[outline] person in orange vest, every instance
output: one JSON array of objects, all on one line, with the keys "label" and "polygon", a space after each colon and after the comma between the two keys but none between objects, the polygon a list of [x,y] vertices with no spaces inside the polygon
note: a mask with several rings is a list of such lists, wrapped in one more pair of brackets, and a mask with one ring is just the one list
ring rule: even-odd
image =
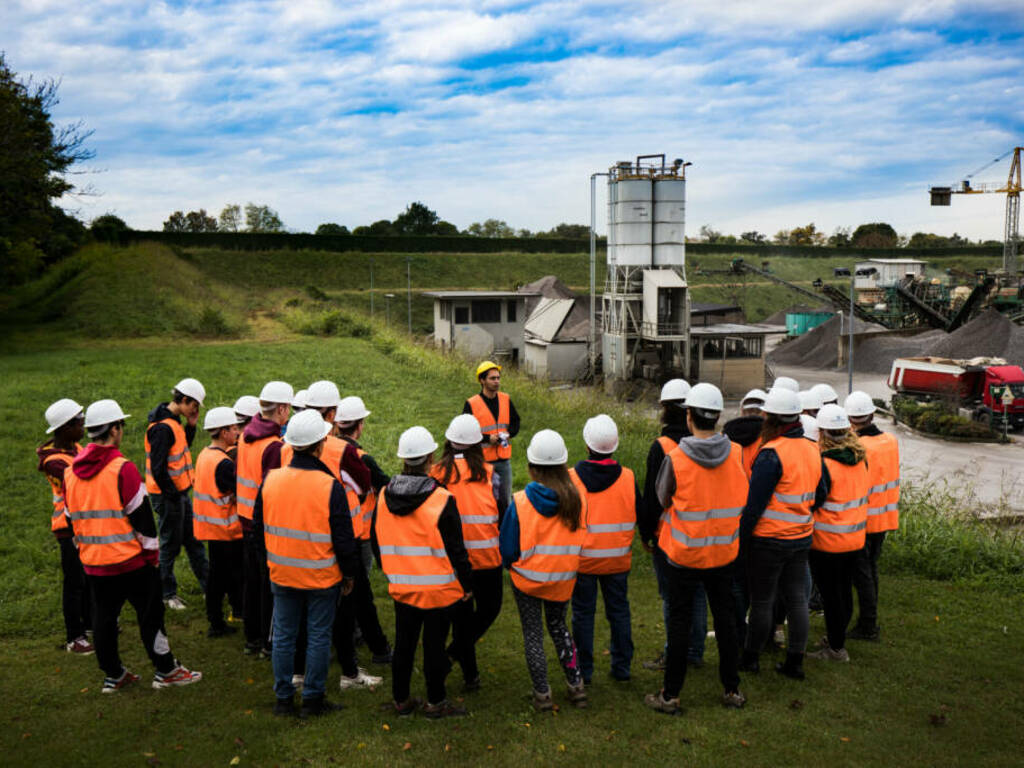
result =
[{"label": "person in orange vest", "polygon": [[500,391],[501,379],[501,366],[491,361],[484,361],[477,366],[476,375],[481,389],[480,393],[467,399],[462,413],[471,414],[477,419],[484,437],[482,445],[484,458],[491,466],[500,479],[500,489],[499,508],[506,509],[512,497],[511,439],[517,437],[520,427],[520,417],[508,395]]},{"label": "person in orange vest", "polygon": [[236,466],[231,454],[236,445],[240,432],[237,416],[231,407],[217,407],[209,410],[205,416],[203,428],[210,436],[210,445],[204,448],[197,458],[195,469],[193,524],[195,538],[201,542],[207,542],[210,567],[206,593],[206,612],[209,623],[208,637],[219,637],[236,633],[236,629],[225,622],[222,609],[225,596],[235,616],[242,617],[242,589],[243,551],[242,530],[237,512],[236,495]]},{"label": "person in orange vest", "polygon": [[[202,384],[194,378],[184,378],[172,389],[172,401],[158,404],[149,414],[145,436],[146,466],[146,488],[158,520],[160,548],[160,571],[165,605],[172,610],[183,610],[187,607],[177,594],[177,582],[174,572],[175,561],[183,546],[201,590],[205,593],[209,568],[206,551],[193,535],[193,510],[188,494],[193,484],[194,472],[190,450],[195,434],[200,409],[206,393]],[[186,425],[182,426],[180,418],[185,417]]]},{"label": "person in orange vest", "polygon": [[325,692],[334,619],[339,596],[350,592],[354,581],[349,574],[359,564],[345,489],[321,459],[331,426],[315,409],[308,409],[292,419],[285,439],[293,451],[288,465],[268,471],[254,504],[253,527],[268,566],[274,600],[273,611],[272,657],[276,701],[273,712],[280,716],[294,716],[296,640],[304,613],[306,631],[305,671],[302,689],[301,717],[316,717],[342,708],[327,700]]},{"label": "person in orange vest", "polygon": [[271,658],[270,631],[272,611],[272,597],[266,560],[261,555],[261,540],[256,535],[252,520],[258,489],[268,471],[281,466],[282,427],[287,423],[294,394],[291,385],[280,381],[271,381],[264,386],[259,397],[260,410],[245,428],[237,445],[236,476],[236,503],[242,529],[244,554],[243,589],[244,631],[246,639],[245,654]]},{"label": "person in orange vest", "polygon": [[404,431],[399,439],[397,455],[403,462],[403,472],[393,477],[381,494],[373,522],[372,543],[388,582],[388,590],[394,602],[396,635],[392,667],[392,692],[395,711],[400,716],[411,715],[421,704],[409,694],[415,654],[421,631],[423,635],[423,666],[427,689],[427,702],[423,707],[423,714],[432,719],[466,715],[466,710],[447,700],[445,681],[451,666],[445,651],[453,604],[472,598],[472,569],[463,541],[462,528],[455,497],[429,476],[434,452],[438,446],[426,428],[415,426]]},{"label": "person in orange vest", "polygon": [[243,395],[237,399],[233,406],[233,410],[238,418],[239,429],[243,430],[257,413],[260,411],[259,398],[251,395]]},{"label": "person in orange vest", "polygon": [[895,435],[882,432],[874,422],[875,405],[867,392],[855,391],[846,398],[844,407],[861,444],[865,448],[871,481],[864,552],[853,575],[853,585],[857,593],[859,613],[857,622],[847,634],[847,639],[877,641],[881,635],[878,620],[878,562],[887,533],[899,528],[900,468],[899,446]]},{"label": "person in orange vest", "polygon": [[98,663],[105,675],[101,693],[114,694],[141,679],[123,666],[118,647],[118,619],[125,601],[131,604],[137,616],[142,643],[156,671],[151,687],[158,689],[187,685],[199,681],[203,673],[187,669],[178,662],[171,651],[165,629],[161,578],[157,567],[159,544],[151,507],[139,471],[119,450],[123,438],[126,415],[115,401],[107,399],[90,404],[85,413],[85,427],[91,441],[66,470],[64,480],[67,509],[82,564],[87,574],[93,602],[94,645]]},{"label": "person in orange vest", "polygon": [[72,530],[66,513],[64,473],[81,449],[78,442],[85,434],[83,408],[73,400],[61,399],[49,406],[45,413],[48,428],[46,433],[53,436],[37,447],[38,467],[50,485],[53,510],[50,517],[50,528],[59,546],[62,572],[62,609],[66,632],[65,651],[79,655],[91,655],[94,649],[87,636],[87,631],[91,631],[91,608],[85,574],[73,538]]},{"label": "person in orange vest", "polygon": [[721,431],[731,440],[741,446],[744,469],[749,479],[752,466],[760,446],[760,440],[763,421],[763,415],[761,408],[767,395],[763,390],[755,388],[749,391],[740,402],[740,415],[724,424]]},{"label": "person in orange vest", "polygon": [[531,481],[524,490],[516,493],[501,523],[499,545],[503,563],[511,572],[513,591],[521,621],[527,667],[533,684],[533,705],[537,711],[551,711],[554,706],[547,673],[547,661],[543,643],[543,628],[546,623],[568,685],[567,695],[570,703],[580,708],[587,707],[587,696],[575,643],[566,624],[567,608],[575,586],[582,546],[586,537],[586,503],[581,484],[574,482],[567,469],[568,453],[563,438],[555,431],[545,429],[534,434],[527,450]]},{"label": "person in orange vest", "polygon": [[745,645],[740,664],[741,671],[759,672],[759,653],[772,634],[775,597],[780,590],[785,603],[789,634],[786,660],[776,666],[776,672],[795,679],[804,679],[803,660],[808,630],[808,556],[813,528],[813,512],[824,502],[827,492],[823,478],[823,463],[816,444],[804,438],[800,420],[801,408],[798,391],[776,387],[768,392],[762,409],[765,413],[760,450],[752,467],[749,490],[741,519],[741,556],[745,562],[751,606]]},{"label": "person in orange vest", "polygon": [[478,422],[471,414],[460,414],[451,421],[445,433],[446,441],[441,459],[429,473],[455,498],[461,519],[464,542],[472,568],[471,599],[459,602],[455,605],[453,621],[453,639],[447,654],[460,664],[467,692],[480,689],[480,677],[476,654],[476,645],[500,614],[503,594],[503,578],[498,541],[499,527],[503,511],[498,506],[499,489],[493,469],[484,461],[480,444],[483,438]]},{"label": "person in orange vest", "polygon": [[739,689],[738,659],[739,653],[733,591],[733,565],[738,555],[740,515],[747,496],[747,477],[742,465],[742,448],[714,430],[725,404],[717,386],[699,382],[687,395],[687,420],[692,436],[683,438],[664,461],[656,481],[656,490],[668,516],[659,533],[659,544],[667,559],[666,586],[669,609],[667,633],[669,640],[662,690],[645,696],[645,705],[662,713],[679,714],[679,696],[685,680],[688,638],[691,632],[693,593],[698,583],[703,584],[712,612],[719,655],[719,677],[724,689],[722,705],[740,709],[747,701]]},{"label": "person in orange vest", "polygon": [[576,642],[584,684],[589,685],[594,672],[593,638],[598,586],[604,599],[605,614],[610,626],[611,678],[621,682],[630,681],[633,647],[628,587],[634,532],[643,499],[632,471],[618,463],[613,457],[619,443],[618,427],[610,416],[601,414],[588,420],[583,429],[583,439],[588,448],[588,459],[577,462],[570,474],[583,488],[588,513],[586,537],[580,555],[579,569],[572,597],[572,634]]},{"label": "person in orange vest", "polygon": [[845,647],[846,632],[853,614],[852,579],[864,551],[871,483],[865,450],[852,430],[846,412],[838,404],[826,404],[818,411],[819,445],[824,462],[824,481],[829,491],[826,500],[814,513],[814,528],[809,563],[822,598],[827,633],[819,650],[808,654],[809,658],[849,662],[849,654]]}]

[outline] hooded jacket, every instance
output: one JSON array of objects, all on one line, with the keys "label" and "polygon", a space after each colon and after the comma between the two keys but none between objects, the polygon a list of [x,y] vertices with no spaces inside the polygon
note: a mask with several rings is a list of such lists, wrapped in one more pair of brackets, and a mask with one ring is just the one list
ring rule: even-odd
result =
[{"label": "hooded jacket", "polygon": [[[282,427],[275,422],[265,418],[258,412],[246,426],[243,432],[242,439],[245,443],[252,443],[268,437],[279,437],[282,433]],[[263,477],[265,477],[268,471],[281,466],[281,455],[282,441],[275,441],[266,447],[263,453],[261,468]]]},{"label": "hooded jacket", "polygon": [[722,433],[734,442],[744,447],[751,445],[760,438],[764,420],[758,416],[741,416],[724,423]]},{"label": "hooded jacket", "polygon": [[[150,444],[150,469],[164,499],[169,503],[174,503],[181,493],[175,486],[168,472],[167,459],[174,442],[173,433],[169,425],[158,423],[168,418],[180,421],[179,417],[172,413],[166,401],[157,405],[148,415],[147,433]],[[185,423],[184,430],[187,444],[191,448],[196,432],[196,426]]]},{"label": "hooded jacket", "polygon": [[[686,437],[679,441],[679,448],[685,455],[700,466],[711,469],[721,465],[729,456],[732,449],[732,441],[723,434],[717,433],[708,438]],[[676,490],[676,477],[672,460],[666,455],[656,478],[656,492],[661,510],[671,506]]]},{"label": "hooded jacket", "polygon": [[[431,476],[417,474],[399,474],[392,477],[385,487],[387,512],[383,511],[379,504],[374,513],[371,531],[371,544],[374,555],[379,565],[381,561],[376,529],[378,514],[389,514],[401,517],[409,515],[422,505],[439,485]],[[465,593],[469,595],[473,590],[472,569],[463,540],[461,519],[454,497],[450,497],[438,519],[437,528],[441,536],[447,556]]]}]

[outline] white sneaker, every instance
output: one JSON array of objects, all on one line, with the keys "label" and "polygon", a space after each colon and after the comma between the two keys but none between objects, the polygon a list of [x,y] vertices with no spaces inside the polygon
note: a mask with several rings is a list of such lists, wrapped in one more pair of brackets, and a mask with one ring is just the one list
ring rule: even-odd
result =
[{"label": "white sneaker", "polygon": [[339,685],[341,691],[350,689],[363,688],[373,689],[383,682],[383,678],[379,676],[370,675],[363,668],[359,668],[356,677],[349,677],[343,674],[340,678]]},{"label": "white sneaker", "polygon": [[301,692],[303,688],[304,684],[304,675],[293,674],[292,681],[293,686],[297,692]]},{"label": "white sneaker", "polygon": [[169,609],[179,611],[186,610],[187,606],[177,595],[172,595],[171,597],[164,599],[164,605]]}]

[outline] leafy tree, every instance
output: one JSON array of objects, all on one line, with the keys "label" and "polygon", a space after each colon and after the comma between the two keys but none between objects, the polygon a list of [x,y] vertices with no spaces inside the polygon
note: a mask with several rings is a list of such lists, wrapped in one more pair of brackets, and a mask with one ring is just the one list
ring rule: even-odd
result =
[{"label": "leafy tree", "polygon": [[253,203],[246,203],[245,210],[246,231],[256,233],[272,233],[281,232],[284,228],[277,212],[265,205],[257,205]]},{"label": "leafy tree", "polygon": [[581,224],[575,224],[561,223],[547,232],[537,232],[536,237],[544,237],[570,239],[580,239],[589,238],[590,234],[590,229],[589,225]]},{"label": "leafy tree", "polygon": [[441,220],[436,225],[434,234],[446,236],[455,236],[459,235],[459,231],[457,227],[449,221]]},{"label": "leafy tree", "polygon": [[218,224],[217,219],[208,215],[204,208],[197,211],[191,211],[185,215],[185,226],[187,231],[192,232],[215,232],[218,228]]},{"label": "leafy tree", "polygon": [[483,223],[475,222],[467,228],[466,233],[473,236],[491,238],[507,238],[515,236],[515,230],[503,220],[488,218]]},{"label": "leafy tree", "polygon": [[807,246],[812,246],[823,245],[825,241],[825,235],[817,230],[813,222],[803,227],[796,227],[789,232],[788,245]]},{"label": "leafy tree", "polygon": [[788,244],[790,236],[790,230],[782,229],[777,232],[772,239],[774,244],[784,245]]},{"label": "leafy tree", "polygon": [[700,227],[699,234],[700,240],[706,243],[717,243],[722,237],[722,233],[714,229],[709,225],[705,224]]},{"label": "leafy tree", "polygon": [[756,245],[763,245],[767,240],[766,235],[755,230],[741,233],[740,240],[745,243]]},{"label": "leafy tree", "polygon": [[90,223],[90,230],[96,239],[107,242],[119,242],[123,234],[129,230],[128,225],[119,217],[111,213],[107,213],[96,218]]},{"label": "leafy tree", "polygon": [[887,223],[878,222],[859,225],[851,237],[851,243],[854,247],[867,248],[893,248],[898,246],[898,236],[892,226]]},{"label": "leafy tree", "polygon": [[395,235],[396,233],[391,221],[385,219],[376,221],[370,225],[363,225],[356,227],[353,231],[354,235],[386,236]]},{"label": "leafy tree", "polygon": [[179,210],[172,213],[167,220],[163,223],[163,231],[168,232],[186,232],[186,221],[184,213]]},{"label": "leafy tree", "polygon": [[848,247],[851,243],[851,231],[849,227],[837,227],[827,241],[827,245],[834,247]]},{"label": "leafy tree", "polygon": [[401,235],[425,235],[436,234],[436,228],[439,221],[439,215],[421,202],[413,202],[406,207],[405,211],[398,215],[392,223],[395,233]]},{"label": "leafy tree", "polygon": [[346,226],[335,223],[323,223],[318,226],[315,232],[316,235],[349,235],[350,233]]},{"label": "leafy tree", "polygon": [[236,232],[240,231],[242,225],[241,212],[240,206],[236,204],[229,204],[224,207],[220,214],[218,224],[218,230],[225,232]]}]

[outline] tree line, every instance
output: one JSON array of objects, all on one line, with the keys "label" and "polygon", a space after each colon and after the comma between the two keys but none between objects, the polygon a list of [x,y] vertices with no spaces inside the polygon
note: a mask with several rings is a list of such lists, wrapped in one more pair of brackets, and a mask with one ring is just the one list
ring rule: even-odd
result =
[{"label": "tree line", "polygon": [[981,240],[974,242],[955,233],[949,237],[931,233],[917,232],[910,236],[899,234],[889,223],[877,222],[862,224],[854,229],[850,227],[837,227],[830,236],[817,229],[813,222],[804,226],[780,230],[772,237],[755,230],[744,232],[737,236],[724,234],[705,224],[700,228],[698,238],[688,238],[688,242],[698,242],[722,244],[812,246],[870,248],[899,248],[906,247],[915,249],[1002,245],[998,240]]}]

